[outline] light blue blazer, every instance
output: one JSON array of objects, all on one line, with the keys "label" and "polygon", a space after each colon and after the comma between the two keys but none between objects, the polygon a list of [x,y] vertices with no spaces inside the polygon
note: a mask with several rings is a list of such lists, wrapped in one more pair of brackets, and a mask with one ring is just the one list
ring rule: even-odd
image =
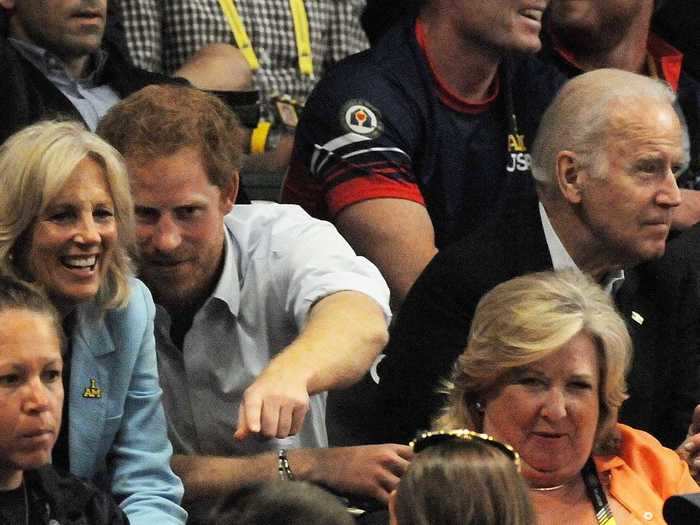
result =
[{"label": "light blue blazer", "polygon": [[183,493],[183,485],[170,466],[172,448],[168,439],[158,379],[153,328],[155,310],[150,292],[140,280],[130,279],[131,295],[127,307],[102,314],[94,302],[78,306],[75,328],[70,340],[72,345],[69,411],[69,441],[70,469],[73,474],[92,481],[113,495],[127,515],[132,525],[156,525],[184,524],[188,514],[179,506]]}]

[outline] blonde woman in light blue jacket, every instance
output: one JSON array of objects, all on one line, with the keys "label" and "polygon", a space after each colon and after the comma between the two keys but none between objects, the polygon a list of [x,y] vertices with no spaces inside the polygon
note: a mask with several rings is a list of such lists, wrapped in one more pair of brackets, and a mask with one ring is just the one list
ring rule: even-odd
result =
[{"label": "blonde woman in light blue jacket", "polygon": [[133,525],[178,525],[186,522],[187,513],[179,506],[184,488],[169,466],[172,448],[168,440],[157,373],[153,330],[154,306],[148,289],[132,276],[128,252],[133,234],[133,208],[125,168],[118,152],[78,123],[53,121],[37,123],[11,136],[0,149],[0,270],[36,285],[46,293],[61,315],[67,340],[64,421],[52,462],[76,475],[91,480],[114,496]]}]

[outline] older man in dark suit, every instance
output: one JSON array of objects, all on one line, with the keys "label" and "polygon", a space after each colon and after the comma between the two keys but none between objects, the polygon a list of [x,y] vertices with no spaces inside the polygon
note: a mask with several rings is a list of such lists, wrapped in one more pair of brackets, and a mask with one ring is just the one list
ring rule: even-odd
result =
[{"label": "older man in dark suit", "polygon": [[417,429],[427,427],[443,399],[435,392],[467,342],[471,318],[479,298],[496,284],[525,273],[547,269],[576,268],[591,275],[612,294],[627,321],[636,348],[628,380],[630,397],[622,406],[621,421],[650,432],[668,446],[677,446],[687,434],[693,410],[700,400],[697,276],[686,257],[674,258],[673,265],[662,259],[674,209],[681,203],[676,176],[687,161],[683,128],[673,108],[674,94],[657,81],[624,71],[603,69],[587,73],[567,83],[545,115],[533,148],[533,170],[540,202],[520,203],[495,221],[438,255],[417,281],[400,312],[380,369],[380,392],[388,419],[382,420],[382,428],[396,439],[408,439]]}]

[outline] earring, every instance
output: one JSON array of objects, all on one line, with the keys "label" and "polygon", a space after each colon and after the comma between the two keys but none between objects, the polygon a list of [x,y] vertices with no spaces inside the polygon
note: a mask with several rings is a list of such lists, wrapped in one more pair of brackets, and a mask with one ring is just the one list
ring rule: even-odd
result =
[{"label": "earring", "polygon": [[477,412],[483,413],[485,410],[483,404],[480,402],[482,401],[476,401],[475,404],[475,408]]}]

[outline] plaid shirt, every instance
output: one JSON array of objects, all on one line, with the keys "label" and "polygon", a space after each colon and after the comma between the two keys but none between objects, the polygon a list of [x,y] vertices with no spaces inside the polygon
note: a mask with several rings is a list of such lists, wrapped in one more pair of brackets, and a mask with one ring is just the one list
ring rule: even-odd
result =
[{"label": "plaid shirt", "polygon": [[[288,0],[236,0],[235,4],[243,21],[261,66],[254,76],[254,80],[264,99],[272,94],[287,94],[299,100],[305,100],[318,78],[328,67],[346,56],[368,48],[368,42],[359,22],[359,17],[366,0],[306,0],[314,67],[314,78],[300,74],[293,22]],[[136,65],[151,71],[172,73],[200,48],[211,43],[226,42],[235,45],[232,32],[218,0],[120,0],[130,52]]]}]

